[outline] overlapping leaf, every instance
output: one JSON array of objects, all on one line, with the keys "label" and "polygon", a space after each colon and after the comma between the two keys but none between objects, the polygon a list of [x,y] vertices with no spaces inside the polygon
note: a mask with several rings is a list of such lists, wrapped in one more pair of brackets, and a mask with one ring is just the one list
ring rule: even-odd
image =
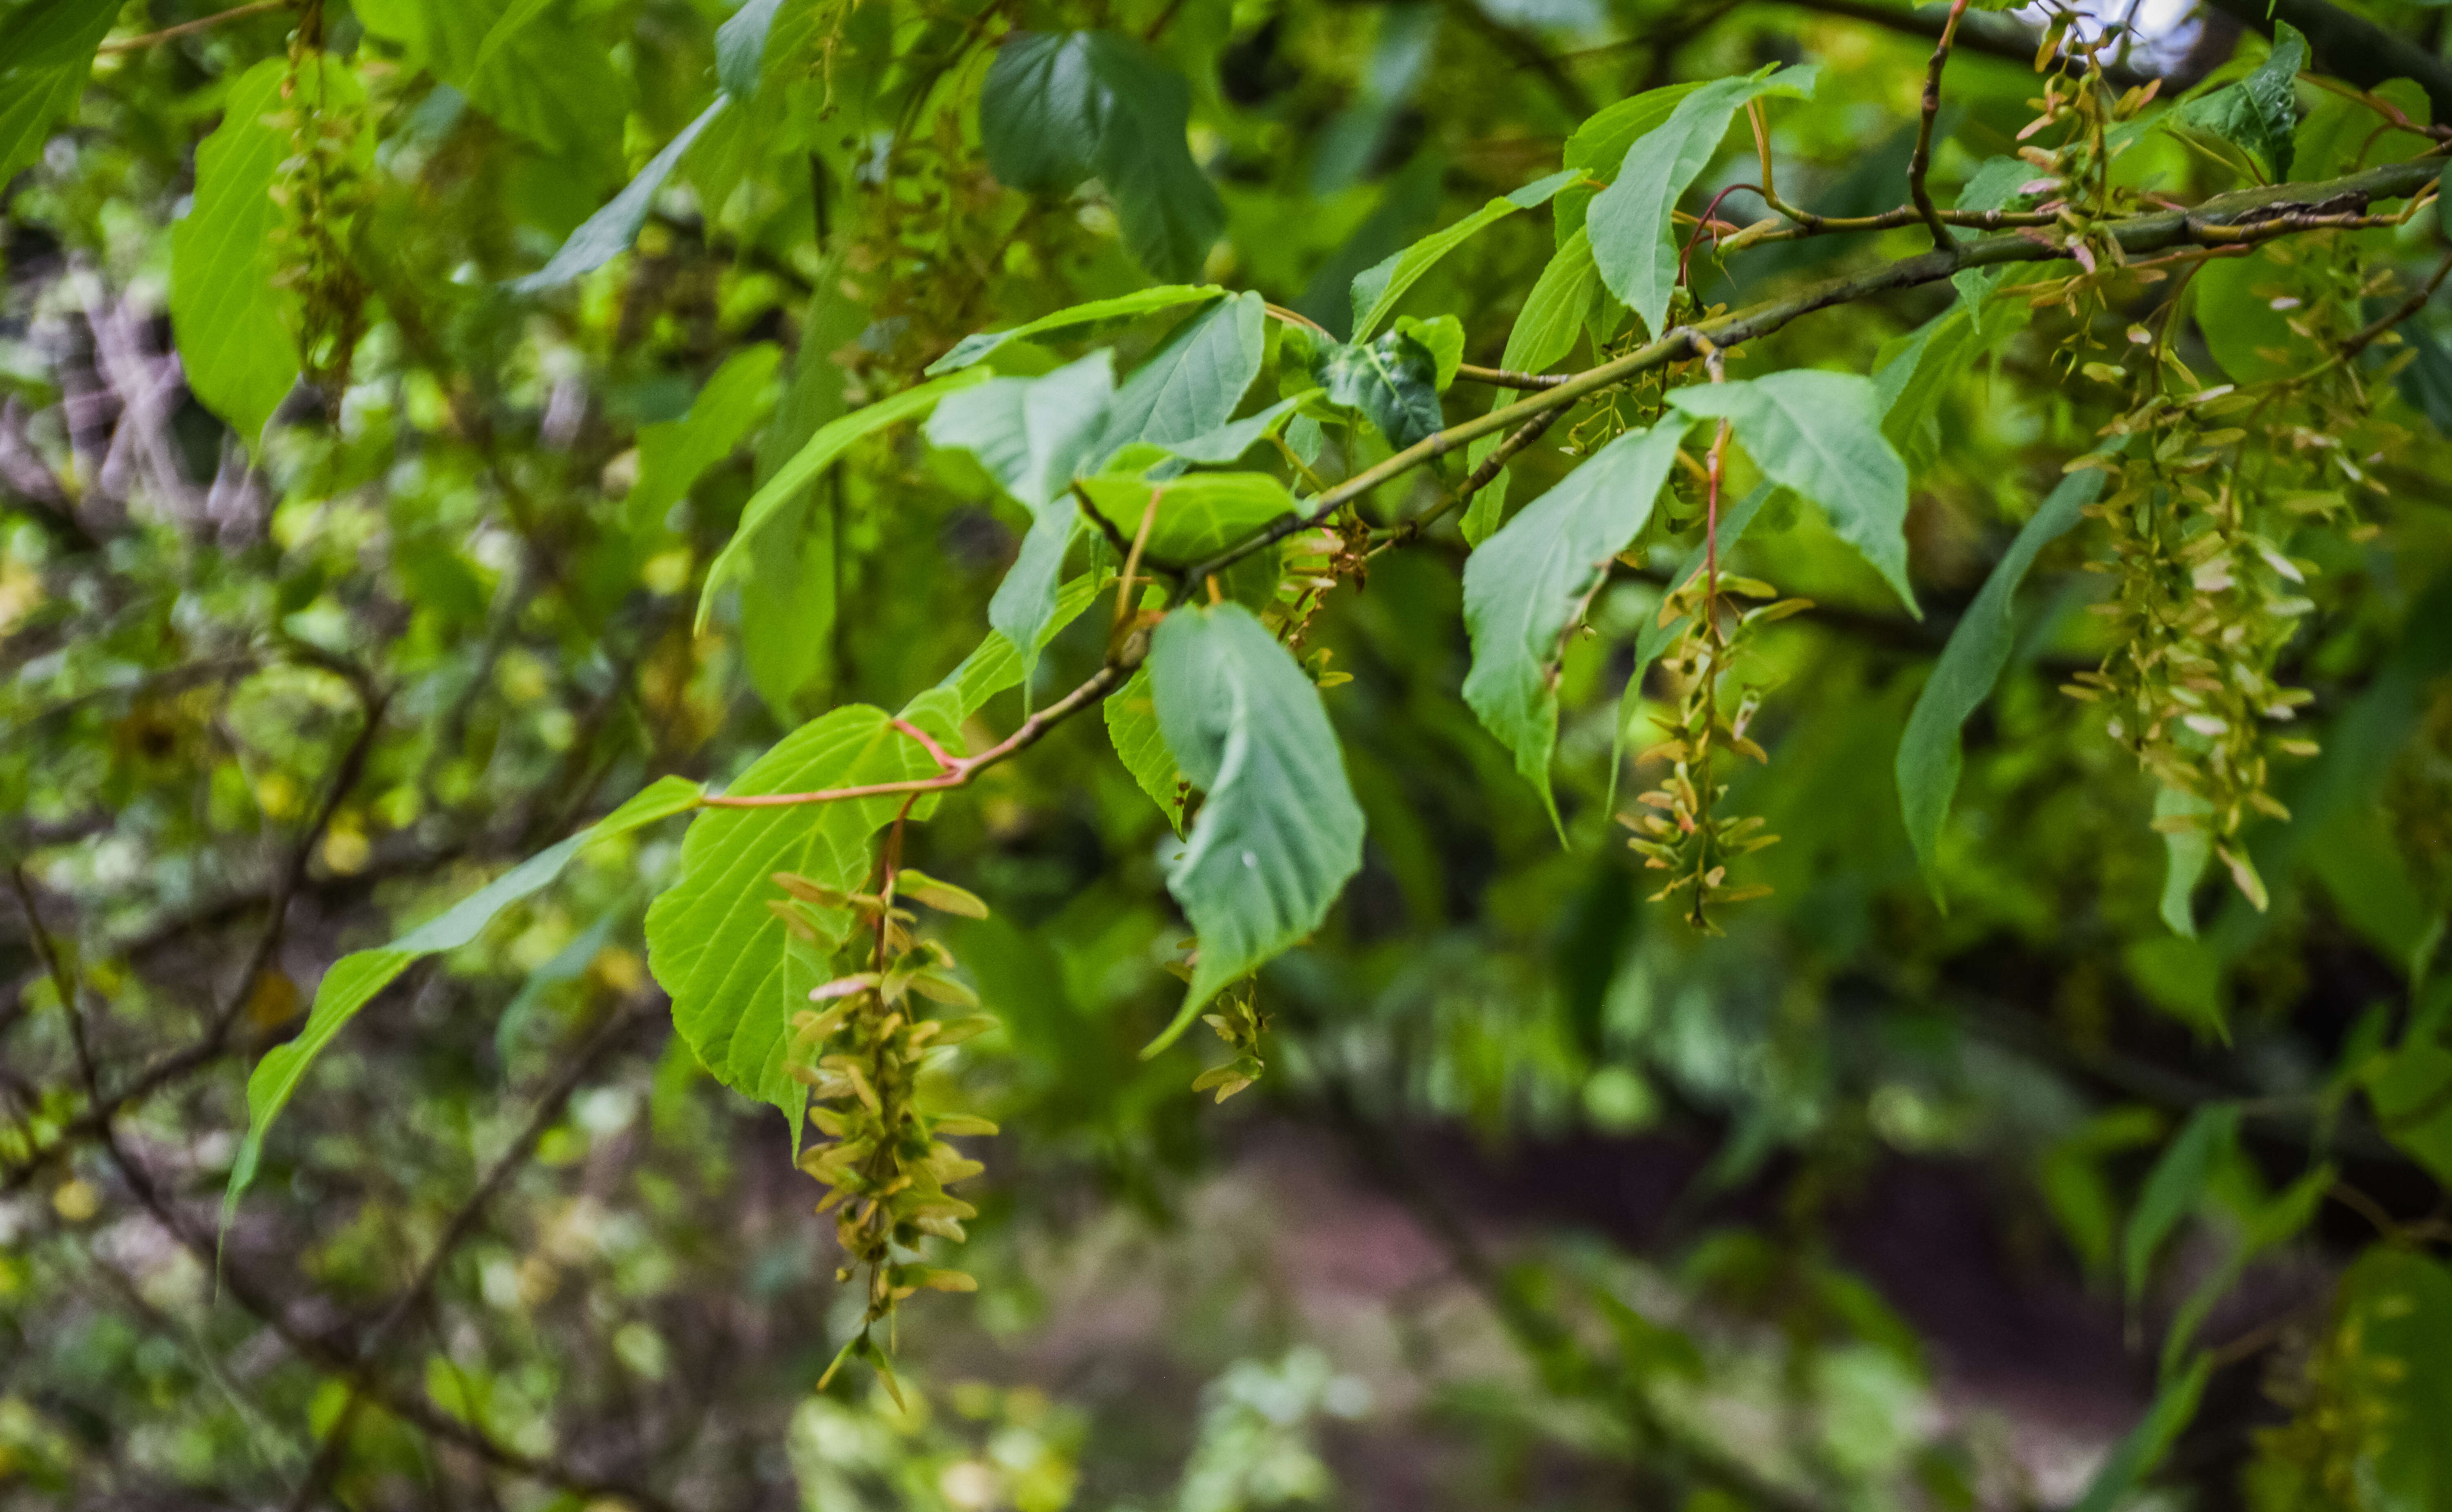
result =
[{"label": "overlapping leaf", "polygon": [[1539,791],[1554,823],[1558,818],[1548,772],[1556,731],[1555,665],[1568,631],[1614,555],[1628,546],[1644,525],[1675,458],[1686,425],[1674,420],[1647,430],[1630,431],[1611,442],[1483,543],[1466,561],[1463,612],[1473,646],[1473,663],[1463,687],[1464,697],[1483,724],[1514,754],[1518,771]]},{"label": "overlapping leaf", "polygon": [[1284,647],[1243,608],[1229,604],[1176,609],[1155,633],[1149,663],[1158,725],[1185,777],[1207,795],[1181,853],[1167,865],[1167,884],[1196,931],[1199,947],[1190,989],[1177,1017],[1149,1049],[1151,1053],[1172,1042],[1217,992],[1315,930],[1360,862],[1364,823],[1317,691]]}]

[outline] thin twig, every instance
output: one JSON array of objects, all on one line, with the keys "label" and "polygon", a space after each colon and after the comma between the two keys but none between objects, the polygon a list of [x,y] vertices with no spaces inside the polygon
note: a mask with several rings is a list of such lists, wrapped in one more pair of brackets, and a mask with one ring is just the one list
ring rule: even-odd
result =
[{"label": "thin twig", "polygon": [[211,28],[227,21],[290,8],[293,0],[253,0],[251,3],[132,38],[102,44],[97,51],[106,55],[136,50]]},{"label": "thin twig", "polygon": [[1916,144],[1908,163],[1908,177],[1910,200],[1930,230],[1936,248],[1948,249],[1956,246],[1955,239],[1934,206],[1928,182],[1934,128],[1941,103],[1941,83],[1958,28],[1968,0],[1954,0],[1928,65],[1923,89],[1921,114]]},{"label": "thin twig", "polygon": [[2363,328],[2345,343],[2338,355],[2326,366],[2352,362],[2369,345],[2393,327],[2418,313],[2428,302],[2452,271],[2452,252],[2447,252],[2431,275],[2403,304],[2382,318]]}]

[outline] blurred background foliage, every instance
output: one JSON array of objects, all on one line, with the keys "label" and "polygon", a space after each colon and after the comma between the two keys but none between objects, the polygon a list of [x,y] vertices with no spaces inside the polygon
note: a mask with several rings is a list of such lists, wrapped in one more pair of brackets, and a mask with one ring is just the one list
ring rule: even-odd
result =
[{"label": "blurred background foliage", "polygon": [[[2361,523],[2304,531],[2318,607],[2284,657],[2325,751],[2280,780],[2294,819],[2251,832],[2269,910],[2210,884],[2169,904],[2151,779],[2055,686],[2104,653],[2084,530],[2047,549],[2019,601],[2011,666],[1973,721],[1931,898],[1900,818],[1891,758],[1931,660],[2011,538],[2122,401],[2063,362],[2054,309],[1953,381],[1922,444],[1908,534],[1922,622],[1804,505],[1775,499],[1736,562],[1821,606],[1765,636],[1777,685],[1734,799],[1785,837],[1754,864],[1775,892],[1703,940],[1657,908],[1608,813],[1616,740],[1665,706],[1619,697],[1674,552],[1609,588],[1563,665],[1557,788],[1570,844],[1464,703],[1456,537],[1382,558],[1312,629],[1348,681],[1326,695],[1370,833],[1364,868],[1318,934],[1262,972],[1269,1073],[1223,1107],[1188,1092],[1214,1044],[1137,1058],[1178,1001],[1167,823],[1087,719],[983,776],[912,835],[910,859],[994,904],[944,935],[1003,1027],[963,1052],[963,1095],[997,1122],[965,1262],[981,1289],[912,1306],[898,1323],[899,1404],[872,1371],[812,1387],[860,1315],[777,1115],[716,1086],[669,1029],[640,935],[679,827],[599,845],[465,947],[410,969],[315,1067],[216,1251],[247,1064],[290,1034],[328,963],[429,916],[665,773],[722,783],[798,723],[853,699],[897,708],[971,652],[1025,520],[970,459],[898,430],[864,442],[804,497],[702,632],[691,607],[748,494],[828,418],[900,389],[965,333],[1171,280],[1252,288],[1342,333],[1354,274],[1546,172],[1591,111],[1654,86],[1810,60],[1821,86],[1770,116],[1782,194],[1832,215],[1897,205],[1937,14],[1864,0],[751,0],[766,47],[727,62],[723,0],[375,0],[104,8],[89,80],[46,40],[91,7],[21,0],[0,14],[0,841],[17,894],[0,934],[0,1500],[13,1505],[922,1509],[1394,1508],[2452,1507],[2452,1281],[2446,980],[2429,972],[2452,893],[2451,362],[2431,309],[2412,322]],[[1011,28],[1112,33],[1122,140],[1026,192],[982,121],[981,86]],[[1974,15],[1950,69],[1933,176],[1952,195],[2033,115],[2036,12]],[[1554,237],[1546,210],[1500,223],[1436,265],[1402,307],[1461,317],[1467,360],[1493,363]],[[2201,298],[2179,349],[2198,371],[2246,381],[2298,253],[2272,251]],[[2229,15],[2148,0],[2123,69],[2175,94],[2266,46]],[[1746,362],[1861,371],[1948,300],[1922,288],[1793,324]],[[1697,282],[1736,304],[1924,243],[1919,227],[1754,248]],[[2321,89],[2302,84],[2297,178],[2414,154]],[[2235,187],[2242,169],[2161,134],[2121,159],[2126,183],[2184,197]],[[305,148],[265,117],[318,45],[310,90],[342,124]],[[2444,10],[2376,0],[2358,10],[2438,60]],[[2366,244],[2414,283],[2437,256],[2431,216]],[[1042,697],[1097,663],[1096,612],[1042,658]],[[1569,426],[1515,464],[1517,503],[1567,471]],[[217,201],[197,181],[215,142],[257,174]],[[1753,171],[1740,129],[1696,197]],[[1188,116],[1189,168],[1161,141],[1172,89]],[[1003,371],[1043,370],[1078,345],[1006,351]],[[1127,361],[1164,338],[1164,318],[1120,329]],[[1428,501],[1418,479],[1381,491],[1390,515]],[[2429,90],[2383,85],[2423,125]]]}]

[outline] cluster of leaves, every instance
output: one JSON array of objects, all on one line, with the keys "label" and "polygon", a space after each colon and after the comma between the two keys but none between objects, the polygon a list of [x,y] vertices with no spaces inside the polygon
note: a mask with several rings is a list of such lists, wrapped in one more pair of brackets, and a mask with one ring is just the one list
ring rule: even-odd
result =
[{"label": "cluster of leaves", "polygon": [[[2406,855],[2375,795],[2441,807],[2446,784],[2408,749],[2452,658],[2414,592],[2452,557],[2436,483],[2452,370],[2430,314],[2442,141],[2421,88],[2321,85],[2288,23],[2188,89],[2113,81],[2126,32],[2056,8],[2025,64],[1969,59],[1958,7],[1915,119],[1916,50],[1791,23],[1591,6],[1594,58],[1651,49],[1602,106],[1550,47],[1580,26],[1493,7],[940,7],[756,0],[736,10],[424,3],[239,13],[161,39],[89,0],[20,0],[0,16],[0,148],[12,238],[77,250],[10,297],[105,345],[102,290],[164,289],[177,373],[124,342],[114,440],[96,445],[91,374],[10,352],[0,617],[11,635],[5,793],[28,971],[0,1157],[66,1256],[109,1202],[208,1253],[185,1197],[219,1187],[236,1273],[306,1226],[338,1157],[300,1124],[384,1048],[417,1065],[506,1001],[486,1042],[586,1073],[586,1032],[670,998],[655,1119],[678,1128],[694,1076],[780,1110],[835,1223],[837,1315],[799,1325],[817,1356],[760,1379],[831,1393],[801,1427],[884,1480],[910,1504],[1066,1503],[1072,1461],[1017,1420],[1012,1454],[919,1446],[918,1397],[856,1411],[842,1360],[886,1365],[903,1299],[982,1281],[980,1318],[1030,1306],[1021,1239],[1058,1208],[946,1141],[1010,1129],[999,1161],[1080,1160],[1153,1208],[1161,1149],[1196,1142],[1185,1084],[1346,1129],[1573,1413],[1485,1403],[1484,1421],[1740,1505],[1973,1500],[1979,1475],[1897,1426],[1935,1378],[1912,1331],[1832,1255],[1839,1206],[1875,1161],[1982,1150],[2040,1188],[2068,1254],[2140,1308],[2166,1277],[2153,1405],[2085,1493],[2104,1512],[2165,1460],[2241,1346],[2205,1342],[2247,1268],[2308,1236],[2353,1159],[2447,1177],[2439,857]],[[1427,1115],[1521,1139],[1678,1120],[1720,1140],[1710,1184],[1776,1183],[1780,1232],[1695,1235],[1671,1283],[1587,1254],[1510,1270],[1403,1171],[1400,1131]],[[2422,1432],[2447,1306],[2430,1221],[2379,1208],[2385,1234],[2272,1337],[2280,1405],[2244,1474],[2261,1506],[2418,1504],[2441,1464]],[[536,1368],[483,1369],[461,1329],[410,1388],[380,1359],[301,1352],[321,1441],[294,1479],[380,1487],[424,1434],[575,1495],[605,1488],[556,1458]],[[1304,1353],[1220,1377],[1180,1498],[1207,1508],[1328,1495],[1304,1425],[1353,1395]],[[541,1125],[504,1166],[451,1171],[479,1207],[364,1201],[365,1234],[312,1263],[443,1235],[366,1330],[377,1349],[453,1283],[453,1255],[527,1156],[583,1139]],[[1768,1377],[1809,1431],[1767,1456],[1691,1404]],[[1638,852],[1695,934],[1651,929],[1606,828],[1632,744]],[[246,1051],[246,1107],[142,1108],[159,1088]],[[2065,674],[2112,705],[2116,749],[2039,696]],[[2197,935],[2190,891],[2217,854],[2247,897]],[[2080,563],[2115,585],[2092,616],[2024,586]],[[1448,10],[1542,64],[1500,88]],[[662,1234],[708,1228],[663,1171],[639,1181]],[[1204,1070],[1157,1057],[1205,1011],[1229,1057]],[[2349,955],[2380,1006],[2293,992]],[[520,1264],[456,1282],[486,1306],[544,1286]],[[415,929],[358,951],[366,883]],[[633,1375],[672,1347],[623,1324],[610,1333]],[[1997,1094],[1998,1021],[2032,1097]],[[2277,1157],[2246,1133],[2280,1109],[2299,1134]],[[11,1329],[51,1327],[8,1271]],[[716,1160],[711,1123],[665,1154]],[[181,424],[217,454],[199,487]],[[1881,255],[1824,279],[1833,246]]]}]

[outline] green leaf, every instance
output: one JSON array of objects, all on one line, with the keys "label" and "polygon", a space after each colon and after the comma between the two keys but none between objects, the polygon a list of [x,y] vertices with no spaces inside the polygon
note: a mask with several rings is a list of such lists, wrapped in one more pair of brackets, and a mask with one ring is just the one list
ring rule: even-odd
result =
[{"label": "green leaf", "polygon": [[[296,299],[277,286],[279,210],[271,197],[280,167],[294,151],[287,124],[267,119],[287,110],[281,94],[289,70],[286,59],[272,57],[254,66],[231,88],[223,121],[198,147],[196,187],[191,207],[171,228],[170,312],[188,384],[252,448],[300,376],[301,364],[292,326]],[[346,69],[331,68],[301,75],[302,93],[322,85],[326,108],[345,110],[363,105],[363,93]]]},{"label": "green leaf", "polygon": [[2020,304],[1996,313],[1988,330],[1978,325],[1980,304],[1962,299],[1912,332],[1885,343],[1875,357],[1875,383],[1884,417],[1883,432],[1913,472],[1928,465],[1939,453],[1941,441],[1940,407],[1961,376],[1988,346],[2026,327],[2032,312]]},{"label": "green leaf", "polygon": [[1616,553],[1625,549],[1642,529],[1674,461],[1687,424],[1673,422],[1619,436],[1511,520],[1468,558],[1464,574],[1464,617],[1473,651],[1463,696],[1484,726],[1514,754],[1517,769],[1539,792],[1554,824],[1560,822],[1548,776],[1557,718],[1555,669],[1564,638]]},{"label": "green leaf", "polygon": [[1128,295],[1069,306],[1006,330],[971,333],[924,370],[932,378],[965,368],[978,363],[1006,343],[1018,339],[1065,337],[1099,324],[1131,319],[1188,304],[1208,302],[1229,296],[1229,291],[1216,285],[1175,285],[1146,288]]},{"label": "green leaf", "polygon": [[1444,314],[1427,321],[1409,315],[1397,317],[1394,328],[1397,333],[1412,339],[1432,354],[1434,361],[1434,387],[1443,393],[1452,386],[1461,366],[1465,338],[1461,320],[1453,314]]},{"label": "green leaf", "polygon": [[[822,690],[832,676],[837,605],[839,493],[827,498],[821,477],[783,505],[740,592],[741,655],[749,679],[782,727],[794,726],[823,706]],[[845,373],[830,355],[854,339],[868,322],[868,310],[840,292],[840,279],[821,275],[801,322],[801,341],[791,382],[757,443],[755,482],[762,486],[821,427],[845,413]]]},{"label": "green leaf", "polygon": [[[955,720],[967,719],[997,694],[1022,683],[1024,676],[1021,655],[1004,635],[990,636],[937,685],[952,696]],[[1113,572],[1081,575],[1064,585],[1056,598],[1054,610],[1040,631],[1038,645],[1039,651],[1085,610],[1104,584],[1113,580]]]},{"label": "green leaf", "polygon": [[39,157],[55,122],[74,107],[89,75],[99,44],[107,37],[120,8],[110,0],[30,0],[0,17],[0,185],[4,185]]},{"label": "green leaf", "polygon": [[[1968,211],[1991,211],[2015,207],[2033,197],[2020,192],[2023,186],[2035,180],[2039,170],[2023,160],[2012,156],[1994,156],[1981,164],[1958,197],[1954,208]],[[2011,269],[2007,264],[1964,269],[1951,275],[1952,285],[1968,309],[1969,320],[1980,331],[1985,304]]]},{"label": "green leaf", "polygon": [[1426,346],[1405,333],[1391,331],[1366,344],[1326,344],[1315,352],[1311,370],[1335,403],[1361,410],[1397,450],[1404,449],[1436,433],[1444,424],[1436,383],[1436,358]]},{"label": "green leaf", "polygon": [[10,77],[72,66],[90,67],[94,53],[110,29],[121,7],[113,0],[26,0],[0,16],[0,76]]},{"label": "green leaf", "polygon": [[2152,1471],[2195,1415],[2212,1366],[2211,1355],[2200,1353],[2186,1370],[2164,1384],[2145,1418],[2121,1441],[2099,1469],[2073,1512],[2112,1512],[2125,1502],[2141,1479]]},{"label": "green leaf", "polygon": [[1104,722],[1116,753],[1141,790],[1157,805],[1177,835],[1183,834],[1183,819],[1188,795],[1173,753],[1168,748],[1158,722],[1149,669],[1145,665],[1104,701]]},{"label": "green leaf", "polygon": [[763,420],[767,388],[781,363],[781,350],[772,343],[760,343],[738,349],[710,376],[682,418],[644,425],[638,433],[639,473],[623,507],[633,533],[658,532],[665,516],[705,471],[730,456]]},{"label": "green leaf", "polygon": [[1612,179],[1618,174],[1631,146],[1666,123],[1687,97],[1705,86],[1699,80],[1659,87],[1612,104],[1588,118],[1569,138],[1562,155],[1566,167],[1594,178]]},{"label": "green leaf", "polygon": [[719,590],[748,571],[750,543],[803,488],[856,442],[894,422],[928,413],[942,397],[986,380],[988,373],[973,370],[926,383],[869,405],[824,425],[749,499],[734,536],[707,569],[694,625],[702,632]]},{"label": "green leaf", "polygon": [[769,37],[782,0],[748,0],[719,27],[716,37],[717,73],[720,87],[724,93],[745,105],[755,100],[760,88]]},{"label": "green leaf", "polygon": [[732,97],[722,93],[645,165],[621,192],[574,230],[540,270],[509,282],[505,286],[517,294],[532,294],[561,286],[602,265],[629,248],[651,210],[654,198],[696,140],[722,112]]},{"label": "green leaf", "polygon": [[2105,474],[2091,468],[2068,474],[2020,531],[1950,636],[1910,715],[1896,756],[1895,775],[1907,828],[1935,903],[1946,906],[1936,859],[1940,836],[1962,769],[1961,731],[1968,717],[1988,697],[2013,649],[2015,595],[2038,553],[2077,525],[2083,509],[2100,494]]},{"label": "green leaf", "polygon": [[2431,1038],[2414,1034],[2370,1074],[2366,1089],[2381,1131],[2443,1186],[2452,1187],[2452,1053]]},{"label": "green leaf", "polygon": [[2202,1200],[2218,1163],[2235,1150],[2242,1110],[2237,1104],[2225,1102],[2200,1106],[2167,1147],[2147,1176],[2123,1239],[2123,1269],[2125,1295],[2132,1307],[2141,1300],[2152,1260],[2163,1243]]},{"label": "green leaf", "polygon": [[[672,997],[675,1027],[706,1069],[728,1087],[791,1113],[801,1105],[801,1089],[784,1071],[790,1013],[799,1009],[785,998],[787,930],[766,903],[783,895],[770,880],[776,873],[796,873],[837,892],[859,891],[868,875],[870,837],[902,808],[902,796],[884,796],[811,804],[706,809],[693,821],[683,840],[679,876],[650,906],[646,926],[650,971]],[[919,743],[892,727],[883,710],[854,704],[833,710],[781,740],[733,783],[726,796],[787,794],[918,779],[936,775],[937,765]],[[951,750],[960,741],[950,721],[923,712],[914,720]],[[854,920],[847,910],[819,916],[837,931],[819,950],[829,954],[850,934]]]},{"label": "green leaf", "polygon": [[1555,252],[1535,282],[1511,331],[1500,365],[1513,371],[1541,372],[1565,358],[1572,349],[1592,299],[1601,286],[1587,230],[1578,229]]},{"label": "green leaf", "polygon": [[1382,321],[1390,316],[1406,292],[1448,254],[1484,228],[1521,210],[1541,205],[1579,175],[1572,171],[1561,171],[1502,197],[1493,199],[1472,215],[1429,235],[1356,275],[1350,289],[1354,320],[1351,338],[1355,344],[1367,341]]},{"label": "green leaf", "polygon": [[1904,526],[1908,503],[1907,467],[1883,434],[1879,394],[1871,382],[1856,375],[1794,368],[1748,381],[1693,386],[1673,391],[1670,401],[1682,411],[1700,418],[1728,418],[1754,461],[1772,481],[1820,504],[1838,534],[1880,572],[1913,615],[1922,618],[1908,579]]},{"label": "green leaf", "polygon": [[540,19],[554,0],[513,0],[485,31],[471,66],[473,71],[481,73],[503,53],[506,47],[531,24]]},{"label": "green leaf", "polygon": [[1112,31],[1014,32],[1007,36],[988,72],[979,98],[980,130],[988,167],[1001,184],[1034,192],[1058,192],[1096,175],[1113,195],[1126,247],[1142,266],[1160,277],[1182,278],[1197,271],[1226,223],[1224,205],[1190,155],[1187,140],[1190,90],[1185,81],[1140,43]]},{"label": "green leaf", "polygon": [[1043,631],[1054,611],[1061,567],[1081,522],[1070,488],[1073,479],[1107,448],[1103,441],[1117,400],[1110,351],[1102,350],[1036,379],[998,378],[942,401],[925,429],[932,444],[967,450],[1033,518],[1016,560],[991,600],[989,620],[1020,654],[1024,677],[1035,664]]},{"label": "green leaf", "polygon": [[[2165,874],[2159,902],[2159,915],[2175,935],[2193,940],[2197,933],[2191,904],[2193,892],[2213,858],[2213,842],[2209,831],[2203,827],[2164,829]],[[2213,811],[2210,801],[2181,789],[2165,787],[2158,790],[2154,817],[2161,821],[2184,815],[2209,815]]]},{"label": "green leaf", "polygon": [[40,156],[54,125],[79,99],[89,72],[89,66],[60,65],[48,69],[16,70],[0,75],[0,184],[5,184]]},{"label": "green leaf", "polygon": [[409,68],[429,69],[499,125],[594,174],[600,165],[612,169],[631,95],[626,80],[597,38],[560,20],[535,16],[493,41],[497,15],[490,0],[357,0],[350,10],[368,31],[401,45]]},{"label": "green leaf", "polygon": [[1586,222],[1598,270],[1607,287],[1654,332],[1662,331],[1679,265],[1671,216],[1678,201],[1717,152],[1735,111],[1750,101],[1769,95],[1810,98],[1817,69],[1809,64],[1710,82],[1676,102],[1667,119],[1630,145],[1615,181],[1592,201]]},{"label": "green leaf", "polygon": [[1167,886],[1184,911],[1199,941],[1190,991],[1176,1019],[1143,1052],[1146,1058],[1173,1042],[1215,994],[1315,930],[1360,862],[1364,822],[1318,693],[1292,657],[1248,611],[1232,602],[1211,607],[1179,607],[1159,623],[1148,663],[1160,729],[1185,777],[1207,794],[1183,849],[1167,866]]},{"label": "green leaf", "polygon": [[2244,79],[2186,103],[2163,117],[2175,128],[2197,130],[2236,145],[2253,155],[2267,170],[2273,183],[2287,180],[2294,157],[2294,134],[2298,124],[2295,79],[2307,63],[2308,51],[2303,35],[2286,21],[2273,22],[2274,45],[2264,62]]},{"label": "green leaf", "polygon": [[1116,392],[1093,460],[1101,459],[1131,442],[1176,443],[1205,435],[1227,423],[1263,363],[1265,353],[1264,302],[1256,292],[1245,292],[1204,309],[1175,330],[1159,349],[1135,368]]},{"label": "green leaf", "polygon": [[2160,1368],[2166,1377],[2176,1371],[2203,1322],[2238,1283],[2250,1262],[2304,1231],[2335,1184],[2338,1171],[2327,1163],[2308,1170],[2279,1194],[2244,1214],[2244,1224],[2217,1266],[2200,1280],[2174,1314],[2165,1330]]},{"label": "green leaf", "polygon": [[1084,480],[1078,485],[1097,512],[1128,541],[1137,534],[1154,492],[1160,495],[1144,551],[1152,560],[1176,566],[1187,565],[1246,537],[1255,530],[1298,508],[1282,481],[1264,473],[1216,472],[1188,474],[1169,481],[1110,476]]},{"label": "green leaf", "polygon": [[442,914],[384,946],[346,954],[334,963],[319,984],[307,1020],[296,1038],[268,1051],[250,1073],[247,1087],[249,1125],[232,1167],[224,1198],[224,1227],[256,1172],[266,1136],[318,1055],[378,993],[419,957],[467,946],[504,908],[548,886],[580,849],[696,807],[701,800],[700,785],[668,776],[640,793],[600,821],[525,861]]},{"label": "green leaf", "polygon": [[1239,420],[1233,421],[1199,435],[1175,442],[1151,442],[1189,463],[1217,465],[1237,461],[1259,441],[1283,431],[1306,401],[1298,394]]}]

